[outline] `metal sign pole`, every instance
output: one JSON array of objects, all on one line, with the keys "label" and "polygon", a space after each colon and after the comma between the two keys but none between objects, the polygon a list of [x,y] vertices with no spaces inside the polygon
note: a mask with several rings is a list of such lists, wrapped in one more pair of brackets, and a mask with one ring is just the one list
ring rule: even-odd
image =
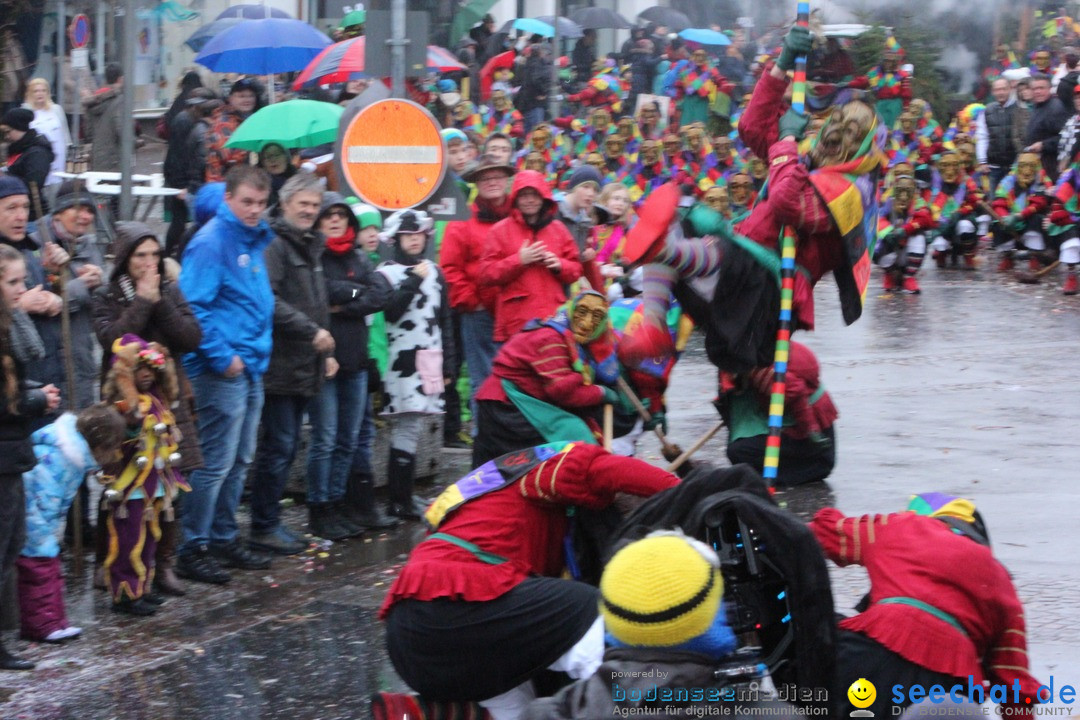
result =
[{"label": "metal sign pole", "polygon": [[549,93],[549,110],[552,121],[559,116],[560,102],[557,98],[560,94],[561,88],[559,82],[560,38],[558,21],[559,17],[559,0],[554,0],[553,5],[553,15],[554,33],[552,41],[553,45],[552,72],[551,87]]},{"label": "metal sign pole", "polygon": [[135,0],[125,0],[123,56],[122,60],[123,72],[123,83],[122,100],[123,106],[120,144],[121,184],[119,219],[133,220],[132,169],[134,157],[134,85],[136,26],[137,21]]},{"label": "metal sign pole", "polygon": [[407,97],[405,89],[406,65],[406,44],[410,41],[406,39],[405,27],[406,23],[406,0],[392,0],[391,11],[391,38],[388,42],[391,46],[391,95],[395,98],[403,98]]}]

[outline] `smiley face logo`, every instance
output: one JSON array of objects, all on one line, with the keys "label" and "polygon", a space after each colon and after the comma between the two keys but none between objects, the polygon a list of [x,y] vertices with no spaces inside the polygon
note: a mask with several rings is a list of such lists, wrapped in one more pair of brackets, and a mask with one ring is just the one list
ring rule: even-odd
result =
[{"label": "smiley face logo", "polygon": [[864,709],[873,704],[876,698],[876,688],[871,682],[864,678],[860,678],[849,686],[847,694],[849,700],[853,706],[860,709]]}]

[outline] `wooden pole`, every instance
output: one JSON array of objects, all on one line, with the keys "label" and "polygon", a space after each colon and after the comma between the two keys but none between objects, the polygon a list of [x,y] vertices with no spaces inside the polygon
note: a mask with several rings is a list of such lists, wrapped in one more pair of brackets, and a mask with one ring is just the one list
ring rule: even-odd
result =
[{"label": "wooden pole", "polygon": [[679,467],[685,463],[687,459],[695,453],[724,426],[723,421],[719,421],[712,427],[691,446],[674,460],[666,469],[669,472],[675,472]]},{"label": "wooden pole", "polygon": [[[652,417],[648,410],[646,409],[629,384],[620,376],[617,381],[618,388],[632,403],[644,423],[650,422]],[[669,443],[662,428],[658,425],[653,429],[662,445],[666,456],[668,452],[673,452],[676,448]]]},{"label": "wooden pole", "polygon": [[603,414],[603,446],[605,450],[609,452],[612,450],[613,432],[613,405],[609,404],[605,404]]}]

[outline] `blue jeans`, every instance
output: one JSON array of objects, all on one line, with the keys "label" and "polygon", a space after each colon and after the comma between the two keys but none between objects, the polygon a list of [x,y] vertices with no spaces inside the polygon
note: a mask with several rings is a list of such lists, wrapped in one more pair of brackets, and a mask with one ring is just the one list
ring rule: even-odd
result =
[{"label": "blue jeans", "polygon": [[180,518],[183,532],[182,552],[192,552],[209,543],[229,543],[237,537],[236,512],[256,446],[258,425],[264,398],[261,378],[252,378],[245,373],[235,378],[229,378],[209,372],[190,378],[196,404],[198,428],[204,462],[203,467],[191,473],[188,479],[193,491],[184,499],[184,511]]},{"label": "blue jeans", "polygon": [[373,475],[373,455],[377,429],[374,420],[374,404],[368,395],[365,405],[357,440],[357,444],[352,463],[352,471],[356,473],[369,476]]},{"label": "blue jeans", "polygon": [[262,436],[251,495],[251,528],[253,536],[274,532],[280,524],[280,500],[286,485],[290,469],[296,455],[305,410],[311,401],[310,397],[267,394],[262,413]]},{"label": "blue jeans", "polygon": [[307,463],[307,498],[309,503],[323,503],[336,501],[344,498],[347,482],[358,441],[358,435],[367,402],[367,372],[339,371],[333,380],[325,380],[320,394],[313,398],[307,408],[311,427],[311,439]]},{"label": "blue jeans", "polygon": [[477,312],[461,313],[461,338],[471,387],[470,408],[474,417],[476,413],[475,398],[479,388],[491,373],[492,362],[496,353],[496,347],[493,338],[494,320],[492,315],[484,309]]}]

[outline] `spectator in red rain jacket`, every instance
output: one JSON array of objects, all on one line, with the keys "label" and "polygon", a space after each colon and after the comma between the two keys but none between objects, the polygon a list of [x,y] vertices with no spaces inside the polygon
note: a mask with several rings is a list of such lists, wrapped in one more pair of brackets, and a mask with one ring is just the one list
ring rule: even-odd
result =
[{"label": "spectator in red rain jacket", "polygon": [[460,315],[461,334],[471,387],[471,401],[491,371],[491,364],[496,352],[494,341],[494,314],[497,289],[491,286],[478,287],[478,269],[486,238],[494,225],[509,216],[512,209],[509,192],[509,180],[516,171],[512,165],[502,162],[491,155],[484,155],[475,166],[464,175],[463,179],[477,187],[477,195],[469,220],[448,223],[441,244],[440,264],[449,287],[449,300],[452,310]]},{"label": "spectator in red rain jacket", "polygon": [[566,287],[582,276],[578,249],[568,230],[558,220],[558,209],[544,175],[536,171],[522,171],[515,176],[510,196],[512,209],[508,217],[495,224],[487,237],[480,265],[478,288],[496,287],[494,341],[501,344],[520,330],[530,319],[547,317],[567,300]]}]

